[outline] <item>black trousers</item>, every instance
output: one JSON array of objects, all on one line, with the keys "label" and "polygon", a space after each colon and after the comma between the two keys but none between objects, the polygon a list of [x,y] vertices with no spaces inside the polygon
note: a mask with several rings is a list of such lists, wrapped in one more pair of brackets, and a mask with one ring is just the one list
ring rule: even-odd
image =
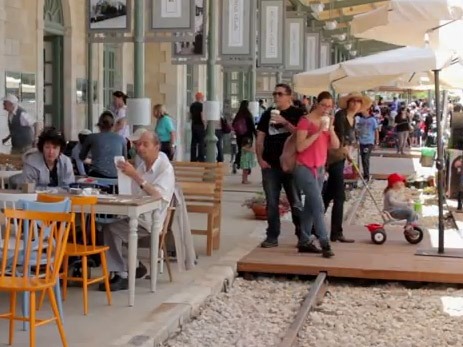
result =
[{"label": "black trousers", "polygon": [[333,205],[331,217],[331,238],[336,238],[343,235],[343,230],[342,226],[343,220],[343,211],[345,199],[344,182],[344,168],[345,160],[329,165],[327,170],[329,177],[323,189],[323,198],[326,210],[331,202],[333,200]]},{"label": "black trousers", "polygon": [[160,151],[166,154],[170,161],[172,161],[173,160],[174,152],[172,148],[171,142],[169,141],[165,141],[167,142],[161,142],[161,144]]},{"label": "black trousers", "polygon": [[190,162],[205,162],[205,141],[206,131],[204,126],[192,126],[192,133],[190,153]]}]

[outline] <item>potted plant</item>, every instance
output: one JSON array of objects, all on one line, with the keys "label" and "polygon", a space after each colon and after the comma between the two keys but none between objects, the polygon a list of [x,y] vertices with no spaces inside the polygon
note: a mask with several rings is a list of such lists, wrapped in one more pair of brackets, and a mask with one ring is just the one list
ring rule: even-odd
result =
[{"label": "potted plant", "polygon": [[[255,218],[259,220],[267,220],[266,201],[265,194],[262,192],[244,201],[242,205],[250,209],[254,212]],[[279,208],[280,216],[290,211],[290,205],[288,200],[285,194],[281,194]]]}]

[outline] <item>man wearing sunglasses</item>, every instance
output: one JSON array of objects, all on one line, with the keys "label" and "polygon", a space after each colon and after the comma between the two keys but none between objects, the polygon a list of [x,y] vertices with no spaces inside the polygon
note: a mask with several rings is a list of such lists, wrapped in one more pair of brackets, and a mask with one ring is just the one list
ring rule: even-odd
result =
[{"label": "man wearing sunglasses", "polygon": [[[285,188],[284,189],[292,210],[292,219],[296,229],[296,234],[299,238],[300,232],[300,222],[298,211],[293,207],[301,200],[295,187],[292,174],[284,172],[281,167],[280,159],[286,139],[294,132],[299,119],[303,116],[304,112],[301,108],[297,108],[292,105],[292,90],[290,86],[286,84],[277,84],[273,93],[275,107],[268,109],[263,113],[257,126],[257,134],[256,151],[258,162],[262,170],[263,186],[266,197],[267,205],[267,236],[261,245],[264,249],[278,246],[278,239],[281,227],[279,205],[281,188]],[[272,110],[279,110],[279,113]]]}]

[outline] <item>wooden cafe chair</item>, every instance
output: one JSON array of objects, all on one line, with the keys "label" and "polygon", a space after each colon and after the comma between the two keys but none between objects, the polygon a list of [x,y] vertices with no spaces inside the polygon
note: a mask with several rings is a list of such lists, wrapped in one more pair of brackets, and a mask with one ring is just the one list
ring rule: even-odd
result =
[{"label": "wooden cafe chair", "polygon": [[[80,222],[80,233],[77,232],[76,223],[72,223],[71,237],[68,241],[64,253],[62,281],[63,281],[63,301],[67,296],[67,289],[68,281],[82,282],[83,295],[84,315],[88,315],[88,286],[100,282],[104,282],[105,286],[108,305],[111,305],[112,298],[110,289],[109,274],[106,257],[106,252],[110,248],[107,246],[98,245],[96,231],[95,210],[94,206],[98,203],[98,198],[95,196],[71,196],[72,211],[76,214]],[[99,254],[101,261],[102,275],[94,278],[88,278],[88,257]],[[80,257],[82,260],[82,277],[74,277],[69,275],[69,257]],[[43,194],[39,194],[37,200],[41,202],[55,202],[63,199],[65,197]]]},{"label": "wooden cafe chair", "polygon": [[[9,319],[9,338],[8,342],[11,346],[14,341],[15,321],[27,321],[29,326],[30,347],[36,347],[36,328],[45,324],[56,322],[63,347],[68,346],[63,325],[59,312],[56,297],[53,289],[59,279],[59,272],[63,260],[65,247],[71,225],[74,221],[74,213],[41,212],[6,209],[4,213],[7,222],[0,254],[0,291],[10,292],[10,307],[8,313],[0,314],[0,318]],[[47,319],[38,319],[36,315],[36,293],[46,291],[52,308],[53,316]],[[18,316],[16,310],[17,292],[28,292],[30,296],[28,317]],[[41,266],[31,266],[31,259],[33,255],[46,260]],[[13,256],[11,257],[7,247],[13,243],[15,244]],[[14,227],[13,221],[17,222],[18,228]]]}]

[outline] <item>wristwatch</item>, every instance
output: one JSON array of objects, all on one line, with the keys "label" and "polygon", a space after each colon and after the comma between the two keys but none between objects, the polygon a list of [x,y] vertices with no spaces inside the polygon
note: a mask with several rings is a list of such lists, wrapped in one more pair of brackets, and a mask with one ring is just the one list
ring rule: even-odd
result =
[{"label": "wristwatch", "polygon": [[143,190],[147,183],[147,181],[146,180],[142,180],[144,181],[140,184],[139,188]]}]

